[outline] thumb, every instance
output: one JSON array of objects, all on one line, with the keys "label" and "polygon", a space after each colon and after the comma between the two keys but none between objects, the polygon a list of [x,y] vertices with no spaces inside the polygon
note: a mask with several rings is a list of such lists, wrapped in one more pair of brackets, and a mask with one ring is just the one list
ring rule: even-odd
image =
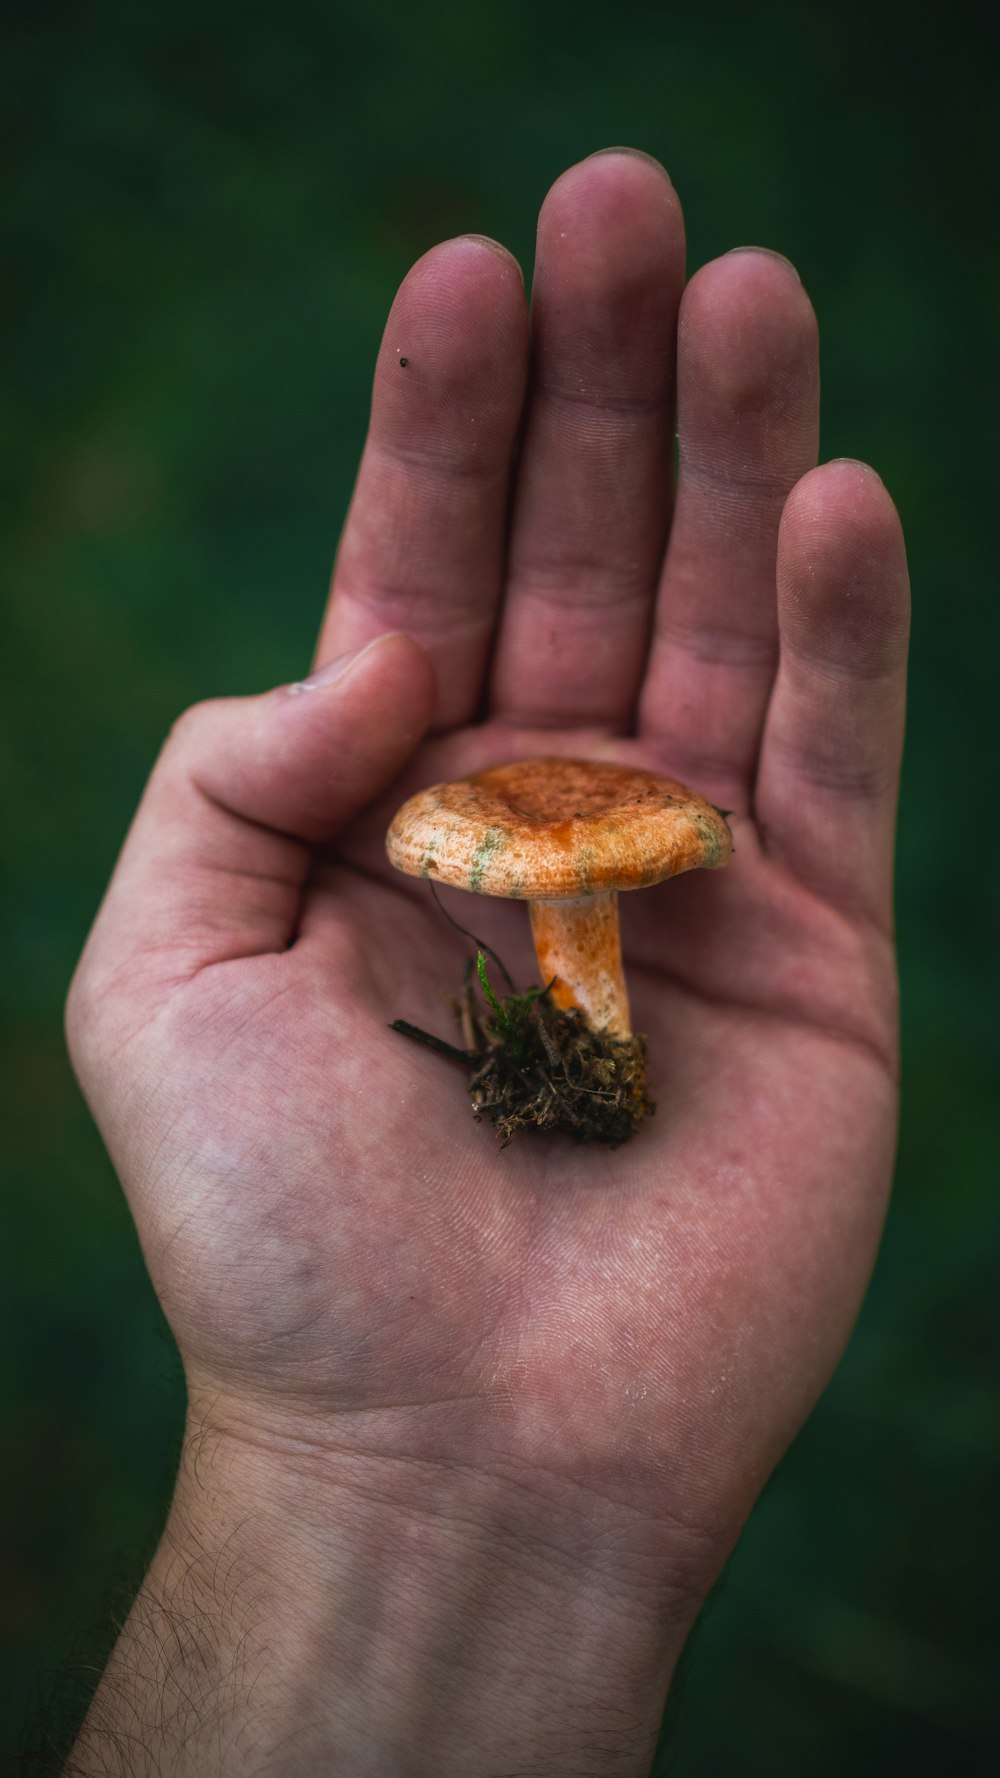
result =
[{"label": "thumb", "polygon": [[165,986],[186,979],[210,963],[285,949],[294,933],[314,845],[328,840],[392,782],[427,727],[434,692],[431,668],[421,648],[401,634],[388,634],[326,665],[304,682],[254,697],[210,701],[193,707],[175,725],[154,768],[79,967],[73,993],[79,1000],[81,983],[98,994],[122,983]]}]

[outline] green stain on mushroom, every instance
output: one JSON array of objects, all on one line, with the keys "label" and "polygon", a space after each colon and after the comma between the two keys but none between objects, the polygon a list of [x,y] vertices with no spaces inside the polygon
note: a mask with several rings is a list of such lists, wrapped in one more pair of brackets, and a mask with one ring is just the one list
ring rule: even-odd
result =
[{"label": "green stain on mushroom", "polygon": [[578,875],[580,892],[585,895],[593,893],[592,871],[597,858],[596,849],[590,845],[584,845],[578,848],[575,859]]},{"label": "green stain on mushroom", "polygon": [[706,815],[699,812],[695,818],[695,825],[705,845],[704,868],[716,868],[723,858],[724,852],[728,855],[728,850],[725,846],[725,838],[715,823]]},{"label": "green stain on mushroom", "polygon": [[484,873],[495,855],[507,845],[507,838],[501,829],[492,826],[484,832],[474,851],[468,886],[472,892],[481,892]]}]

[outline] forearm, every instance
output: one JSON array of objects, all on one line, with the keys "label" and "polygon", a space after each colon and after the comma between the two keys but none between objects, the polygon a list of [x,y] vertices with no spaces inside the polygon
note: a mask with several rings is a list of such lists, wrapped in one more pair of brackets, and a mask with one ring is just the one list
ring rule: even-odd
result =
[{"label": "forearm", "polygon": [[199,1436],[189,1441],[166,1533],[107,1668],[66,1771],[68,1778],[113,1774],[267,1774],[350,1773],[355,1778],[512,1774],[615,1778],[648,1773],[672,1669],[698,1605],[615,1508],[582,1510],[561,1491],[392,1459],[285,1451],[264,1456],[228,1438]]}]

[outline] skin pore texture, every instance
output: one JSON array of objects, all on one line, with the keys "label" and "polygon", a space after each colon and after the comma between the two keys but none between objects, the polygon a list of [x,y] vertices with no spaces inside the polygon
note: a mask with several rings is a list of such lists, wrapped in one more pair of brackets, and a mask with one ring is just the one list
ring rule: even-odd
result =
[{"label": "skin pore texture", "polygon": [[[371,422],[316,655],[320,671],[300,685],[196,706],[175,725],[147,788],[71,988],[67,1019],[72,1059],[123,1183],[152,1279],[183,1357],[189,1400],[184,1452],[166,1530],[70,1757],[68,1774],[349,1774],[356,1778],[647,1773],[677,1654],[761,1487],[830,1376],[862,1300],[886,1207],[897,1124],[897,1013],[890,888],[909,613],[905,557],[895,508],[874,471],[852,461],[819,465],[816,318],[794,270],[766,252],[732,252],[685,277],[681,206],[664,171],[647,157],[617,150],[588,158],[558,178],[542,205],[531,306],[511,255],[477,236],[443,243],[418,260],[396,296],[375,371]],[[619,1152],[526,1136],[504,1152],[471,1117],[461,1078],[386,1028],[395,1015],[424,1023],[466,953],[421,882],[390,867],[383,841],[393,811],[422,787],[540,754],[616,762],[676,777],[731,813],[732,863],[622,898],[623,945],[636,1028],[647,1033],[656,1116]],[[524,908],[442,892],[463,925],[490,907],[489,940],[522,983],[534,974]]]}]

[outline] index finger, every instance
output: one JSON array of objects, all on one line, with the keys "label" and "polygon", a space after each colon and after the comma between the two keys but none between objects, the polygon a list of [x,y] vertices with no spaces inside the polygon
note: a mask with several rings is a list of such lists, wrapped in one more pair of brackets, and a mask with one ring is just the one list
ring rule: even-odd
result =
[{"label": "index finger", "polygon": [[508,485],[527,378],[528,340],[526,296],[517,261],[498,244],[475,235],[440,244],[417,262],[402,284],[391,309],[376,366],[370,426],[335,568],[316,658],[328,660],[390,631],[402,631],[421,644],[432,662],[437,683],[433,727],[449,728],[471,718],[478,704],[502,582]]}]

